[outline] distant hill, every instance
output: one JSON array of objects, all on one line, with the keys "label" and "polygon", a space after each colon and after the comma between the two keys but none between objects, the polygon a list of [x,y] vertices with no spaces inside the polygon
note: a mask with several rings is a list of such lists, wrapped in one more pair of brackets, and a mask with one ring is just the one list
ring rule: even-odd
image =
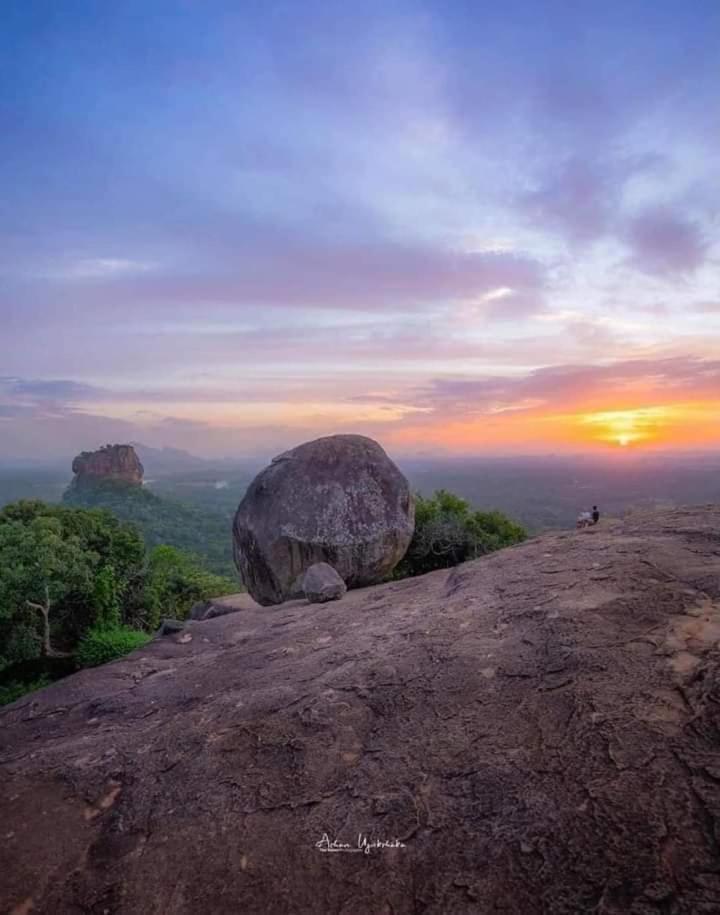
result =
[{"label": "distant hill", "polygon": [[146,475],[151,476],[158,474],[162,475],[195,470],[202,470],[219,462],[212,462],[184,450],[169,447],[155,448],[134,441],[132,444],[145,469]]},{"label": "distant hill", "polygon": [[134,449],[143,464],[147,477],[170,477],[183,474],[225,475],[229,472],[240,472],[255,474],[267,461],[256,457],[222,458],[204,458],[182,449],[169,447],[155,448],[139,442],[132,442]]}]

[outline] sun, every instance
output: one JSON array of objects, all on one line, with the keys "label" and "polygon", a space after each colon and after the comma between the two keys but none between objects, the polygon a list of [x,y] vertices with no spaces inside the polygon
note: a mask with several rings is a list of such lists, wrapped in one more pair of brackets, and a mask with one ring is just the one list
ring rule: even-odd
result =
[{"label": "sun", "polygon": [[598,441],[618,446],[622,448],[650,443],[657,438],[659,430],[666,426],[674,412],[671,407],[661,406],[652,406],[633,409],[598,411],[581,415],[581,422],[592,426],[595,431],[594,438]]}]

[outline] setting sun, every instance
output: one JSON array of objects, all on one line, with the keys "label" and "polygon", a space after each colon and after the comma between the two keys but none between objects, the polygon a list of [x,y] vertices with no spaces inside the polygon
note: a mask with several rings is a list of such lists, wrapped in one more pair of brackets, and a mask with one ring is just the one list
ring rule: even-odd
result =
[{"label": "setting sun", "polygon": [[603,411],[586,414],[582,417],[581,423],[596,427],[597,433],[594,437],[596,441],[617,444],[623,448],[633,444],[652,441],[679,414],[677,408],[662,406],[614,411]]}]

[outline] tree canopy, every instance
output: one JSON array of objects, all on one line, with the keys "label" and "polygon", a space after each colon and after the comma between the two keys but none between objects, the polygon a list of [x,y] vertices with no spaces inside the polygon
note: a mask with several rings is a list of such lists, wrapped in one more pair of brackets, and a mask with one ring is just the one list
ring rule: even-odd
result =
[{"label": "tree canopy", "polygon": [[[142,534],[134,524],[121,521],[109,511],[48,504],[38,501],[19,501],[0,510],[0,679],[4,669],[10,681],[21,666],[25,672],[29,663],[67,656],[90,657],[87,647],[77,650],[90,637],[95,646],[102,645],[102,658],[116,645],[119,651],[142,642],[131,631],[155,631],[163,615],[184,618],[194,602],[238,590],[235,581],[208,572],[198,559],[170,546],[157,546],[147,552]],[[50,666],[36,665],[31,670],[33,680],[50,671]]]},{"label": "tree canopy", "polygon": [[[133,486],[110,480],[106,480],[82,487],[68,487],[63,496],[63,505],[80,508],[106,508],[118,519],[135,524],[141,531],[148,548],[164,545],[169,545],[200,558],[200,563],[213,573],[231,578],[236,576],[232,553],[231,527],[232,513],[219,511],[215,506],[199,507],[182,503],[171,498],[161,497],[144,487]],[[240,583],[236,582],[236,590],[240,590]]]},{"label": "tree canopy", "polygon": [[144,543],[137,529],[118,521],[109,512],[76,510],[28,500],[7,506],[0,513],[0,638],[0,664],[15,662],[68,649],[91,626],[104,621],[119,620],[121,606],[136,602],[141,590],[138,586],[144,562]]}]

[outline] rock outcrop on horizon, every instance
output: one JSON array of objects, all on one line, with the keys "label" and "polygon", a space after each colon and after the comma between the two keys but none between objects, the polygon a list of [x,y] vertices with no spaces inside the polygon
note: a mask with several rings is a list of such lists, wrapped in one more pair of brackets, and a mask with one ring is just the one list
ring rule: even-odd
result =
[{"label": "rock outcrop on horizon", "polygon": [[[455,568],[347,593],[342,600],[308,608],[303,599],[268,610],[242,597],[222,599],[239,612],[204,622],[188,622],[183,633],[156,640],[125,659],[76,674],[0,710],[1,911],[61,915],[83,912],[141,915],[332,913],[574,915],[591,911],[605,915],[707,915],[720,911],[720,506],[636,514],[583,531],[554,532]],[[371,844],[368,853],[356,852],[359,834]],[[335,842],[348,846],[343,852],[326,853]]]},{"label": "rock outcrop on horizon", "polygon": [[144,469],[132,445],[124,444],[108,444],[93,452],[85,451],[74,458],[71,469],[75,475],[71,485],[76,488],[90,486],[109,481],[134,486],[142,486]]},{"label": "rock outcrop on horizon", "polygon": [[301,595],[304,572],[315,563],[325,562],[333,567],[349,589],[381,582],[405,555],[414,530],[414,501],[406,478],[375,440],[357,435],[337,435],[310,441],[276,457],[253,481],[239,507],[234,521],[234,547],[236,564],[251,596],[262,605],[271,605]]}]

